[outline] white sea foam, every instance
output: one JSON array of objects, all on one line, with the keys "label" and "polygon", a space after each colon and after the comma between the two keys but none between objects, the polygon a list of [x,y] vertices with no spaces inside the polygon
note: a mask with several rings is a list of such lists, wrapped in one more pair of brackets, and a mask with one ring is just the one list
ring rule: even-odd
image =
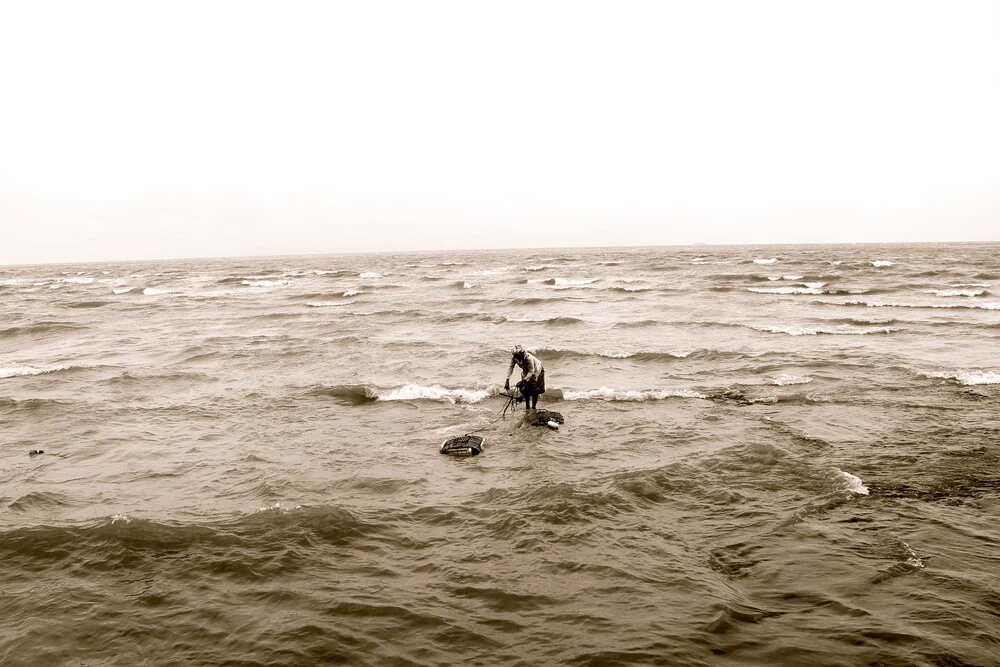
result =
[{"label": "white sea foam", "polygon": [[991,287],[991,283],[961,283],[959,284],[951,284],[950,287],[957,288],[987,288]]},{"label": "white sea foam", "polygon": [[157,288],[146,288],[142,291],[144,295],[156,295],[169,294],[175,292],[172,290]]},{"label": "white sea foam", "polygon": [[253,287],[261,287],[263,288],[289,286],[295,283],[290,280],[243,280],[241,284]]},{"label": "white sea foam", "polygon": [[577,286],[591,284],[598,281],[598,278],[589,278],[577,279],[561,278],[557,277],[554,280],[554,286]]},{"label": "white sea foam", "polygon": [[939,289],[937,290],[925,290],[924,292],[943,297],[957,297],[961,296],[966,297],[975,297],[983,294],[985,290],[979,289]]},{"label": "white sea foam", "polygon": [[875,260],[871,262],[872,266],[877,267],[886,267],[893,266],[894,262],[887,260]]},{"label": "white sea foam", "polygon": [[62,283],[77,284],[89,284],[94,282],[94,277],[74,277],[72,278],[63,278],[59,279]]},{"label": "white sea foam", "polygon": [[796,325],[742,325],[754,330],[771,333],[781,333],[794,336],[827,334],[836,335],[851,335],[882,334],[891,333],[899,330],[898,328],[886,327],[871,327],[867,328],[853,327],[849,325],[843,325],[832,327],[804,327]]},{"label": "white sea foam", "polygon": [[445,266],[460,266],[465,265],[465,262],[457,261],[444,261],[440,263],[440,265]]},{"label": "white sea foam", "polygon": [[770,288],[747,288],[747,291],[758,293],[775,294],[823,294],[822,288],[826,283],[819,282],[817,283],[802,283],[801,286],[785,286]]},{"label": "white sea foam", "polygon": [[115,288],[112,290],[114,294],[124,294],[129,292],[136,288],[133,287],[124,287],[120,288]]},{"label": "white sea foam", "polygon": [[976,302],[954,303],[915,303],[893,302],[889,301],[885,302],[865,301],[847,301],[844,305],[863,305],[869,307],[888,307],[911,308],[958,308],[973,309],[1000,310],[1000,302]]},{"label": "white sea foam", "polygon": [[812,378],[805,376],[798,376],[790,374],[780,374],[782,375],[775,376],[771,378],[771,384],[779,386],[783,386],[803,384],[812,382]]},{"label": "white sea foam", "polygon": [[777,263],[778,260],[775,258],[761,259],[763,258],[755,258],[752,263],[763,265],[767,265]]},{"label": "white sea foam", "polygon": [[463,284],[463,288],[465,289],[469,289],[475,287],[475,284],[468,281],[464,281]]},{"label": "white sea foam", "polygon": [[428,386],[413,384],[406,385],[386,392],[379,392],[378,401],[413,400],[432,400],[451,403],[477,403],[485,399],[490,393],[486,390],[450,389],[438,385]]},{"label": "white sea foam", "polygon": [[131,518],[127,514],[119,513],[120,514],[115,514],[110,517],[112,524],[120,522],[127,524],[131,522]]},{"label": "white sea foam", "polygon": [[376,272],[364,272],[360,274],[359,273],[359,277],[363,279],[379,279],[385,277],[381,274]]},{"label": "white sea foam", "polygon": [[358,289],[348,289],[343,293],[342,297],[349,297],[356,296],[362,294],[362,290]]},{"label": "white sea foam", "polygon": [[869,495],[869,489],[865,486],[860,478],[852,474],[838,470],[838,473],[841,478],[847,482],[849,492],[862,495]]},{"label": "white sea foam", "polygon": [[552,268],[557,268],[557,266],[545,264],[541,264],[543,265],[529,266],[525,267],[525,271],[533,272],[538,271],[544,270]]},{"label": "white sea foam", "polygon": [[975,370],[964,370],[965,371],[927,373],[927,377],[949,379],[957,381],[961,384],[969,386],[993,384],[1000,384],[1000,372]]},{"label": "white sea foam", "polygon": [[354,300],[346,300],[344,301],[312,301],[306,302],[305,306],[317,308],[330,307],[348,305],[354,303]]},{"label": "white sea foam", "polygon": [[607,387],[602,387],[598,389],[579,391],[564,391],[563,398],[568,401],[579,400],[600,400],[618,402],[643,402],[653,400],[660,400],[673,397],[704,399],[708,397],[695,391],[686,389],[678,390],[651,390],[641,391],[619,390]]},{"label": "white sea foam", "polygon": [[487,269],[482,270],[474,272],[473,275],[482,276],[497,275],[509,272],[511,267],[507,266],[498,267]]},{"label": "white sea foam", "polygon": [[68,369],[72,367],[66,365],[47,367],[17,366],[0,367],[0,378],[8,378],[22,376],[30,376],[50,373]]}]

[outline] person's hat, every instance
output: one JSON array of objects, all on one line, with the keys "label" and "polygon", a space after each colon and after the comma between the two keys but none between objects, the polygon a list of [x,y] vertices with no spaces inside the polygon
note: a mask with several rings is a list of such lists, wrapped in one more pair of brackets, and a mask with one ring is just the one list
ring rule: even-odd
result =
[{"label": "person's hat", "polygon": [[512,356],[516,356],[523,355],[525,352],[524,348],[520,345],[515,345],[511,350]]}]

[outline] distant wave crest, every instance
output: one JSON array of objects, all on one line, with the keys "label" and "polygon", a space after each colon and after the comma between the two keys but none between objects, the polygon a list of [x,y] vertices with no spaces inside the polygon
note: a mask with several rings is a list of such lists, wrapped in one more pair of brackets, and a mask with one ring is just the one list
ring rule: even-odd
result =
[{"label": "distant wave crest", "polygon": [[706,399],[705,395],[688,389],[674,390],[645,390],[641,391],[627,390],[618,390],[607,387],[602,387],[597,389],[578,391],[564,390],[563,397],[566,401],[583,400],[600,400],[616,402],[642,402],[654,400],[661,400],[674,397],[683,398]]}]

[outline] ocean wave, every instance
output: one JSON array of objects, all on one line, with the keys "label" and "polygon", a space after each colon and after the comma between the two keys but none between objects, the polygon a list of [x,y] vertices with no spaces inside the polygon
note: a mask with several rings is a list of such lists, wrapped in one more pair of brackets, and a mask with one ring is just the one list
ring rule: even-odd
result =
[{"label": "ocean wave", "polygon": [[124,287],[120,288],[113,288],[112,293],[117,295],[124,294],[130,292],[136,288],[134,287]]},{"label": "ocean wave", "polygon": [[641,320],[621,322],[617,322],[613,326],[617,328],[641,328],[666,324],[665,322],[659,320],[649,319]]},{"label": "ocean wave", "polygon": [[377,272],[370,271],[368,272],[364,272],[360,273],[358,277],[362,279],[380,279],[384,277],[384,275]]},{"label": "ocean wave", "polygon": [[1000,302],[979,302],[957,303],[915,303],[893,302],[853,301],[847,301],[842,305],[855,306],[864,306],[872,308],[881,307],[916,308],[925,308],[946,309],[950,308],[963,309],[973,309],[1000,310]]},{"label": "ocean wave", "polygon": [[545,270],[549,269],[558,268],[558,267],[554,265],[542,264],[543,265],[528,266],[524,267],[524,271],[533,272]]},{"label": "ocean wave", "polygon": [[988,288],[993,285],[990,283],[986,283],[980,282],[978,283],[965,283],[951,284],[950,287],[957,288]]},{"label": "ocean wave", "polygon": [[541,281],[543,284],[564,287],[580,286],[590,284],[597,282],[600,278],[590,278],[574,279],[557,277],[555,278],[546,279]]},{"label": "ocean wave", "polygon": [[309,301],[305,303],[306,306],[316,308],[332,307],[348,305],[355,303],[355,300],[343,300],[341,301]]},{"label": "ocean wave", "polygon": [[467,281],[456,281],[451,283],[452,287],[463,289],[470,289],[476,286],[474,283]]},{"label": "ocean wave", "polygon": [[642,402],[672,398],[683,398],[706,399],[706,395],[688,389],[674,390],[644,390],[640,391],[628,390],[618,390],[607,387],[602,387],[597,389],[577,391],[567,390],[563,391],[563,399],[568,401],[583,400],[600,400],[614,402]]},{"label": "ocean wave", "polygon": [[777,281],[781,280],[790,281],[796,281],[800,280],[805,276],[797,275],[780,275],[778,276],[765,276],[766,280],[771,281]]},{"label": "ocean wave", "polygon": [[83,326],[67,323],[47,321],[43,321],[37,323],[0,329],[0,339],[19,336],[30,336],[63,331],[72,331],[87,328]]},{"label": "ocean wave", "polygon": [[158,295],[171,294],[176,292],[176,290],[165,289],[159,288],[146,288],[142,291],[144,295]]},{"label": "ocean wave", "polygon": [[392,388],[382,388],[366,384],[323,386],[311,388],[308,393],[321,396],[330,396],[351,404],[360,404],[381,401],[406,401],[425,400],[449,403],[478,403],[490,396],[495,396],[498,392],[496,388],[480,389],[448,388],[438,385],[423,385],[412,383]]},{"label": "ocean wave", "polygon": [[795,325],[753,325],[743,324],[744,327],[759,331],[770,333],[780,333],[794,336],[809,335],[856,335],[879,334],[891,334],[901,329],[893,327],[858,327],[847,325],[842,325],[834,327],[807,327]]},{"label": "ocean wave", "polygon": [[111,302],[96,300],[88,300],[86,301],[82,301],[66,304],[67,308],[84,309],[98,308],[109,304]]},{"label": "ocean wave", "polygon": [[92,277],[72,277],[70,278],[62,278],[58,279],[60,282],[70,284],[89,284],[93,283],[95,279]]},{"label": "ocean wave", "polygon": [[763,265],[768,265],[777,263],[778,259],[776,258],[756,258],[752,260],[754,264]]},{"label": "ocean wave", "polygon": [[73,367],[69,365],[63,365],[47,367],[22,366],[0,366],[0,379],[23,376],[31,376],[52,373],[71,369]]},{"label": "ocean wave", "polygon": [[984,289],[933,289],[931,290],[924,290],[924,293],[934,294],[941,297],[974,297],[984,294]]},{"label": "ocean wave", "polygon": [[887,267],[895,265],[892,261],[886,260],[875,260],[870,263],[874,267]]},{"label": "ocean wave", "polygon": [[926,373],[926,377],[953,380],[963,385],[970,386],[996,384],[1000,384],[1000,372],[992,371],[970,370],[963,371]]},{"label": "ocean wave", "polygon": [[359,295],[363,293],[361,289],[348,289],[343,292],[342,296],[346,298]]},{"label": "ocean wave", "polygon": [[652,288],[648,286],[634,285],[629,286],[614,286],[606,288],[612,291],[616,291],[620,292],[631,293],[647,291],[651,290]]},{"label": "ocean wave", "polygon": [[265,288],[270,287],[277,287],[290,286],[294,284],[294,281],[285,279],[279,280],[243,280],[241,284],[252,287],[261,287]]},{"label": "ocean wave", "polygon": [[777,386],[785,386],[803,384],[812,382],[812,378],[807,376],[798,376],[790,374],[784,374],[775,376],[770,379],[770,383]]},{"label": "ocean wave", "polygon": [[528,348],[531,352],[544,360],[554,359],[587,358],[595,357],[613,359],[629,359],[652,362],[661,361],[667,361],[686,358],[697,353],[693,352],[640,351],[630,352],[607,351],[589,352],[558,348],[543,348]]},{"label": "ocean wave", "polygon": [[800,286],[785,286],[770,288],[753,288],[755,287],[746,288],[748,292],[771,294],[811,294],[815,295],[825,293],[821,288],[826,283],[805,283]]}]

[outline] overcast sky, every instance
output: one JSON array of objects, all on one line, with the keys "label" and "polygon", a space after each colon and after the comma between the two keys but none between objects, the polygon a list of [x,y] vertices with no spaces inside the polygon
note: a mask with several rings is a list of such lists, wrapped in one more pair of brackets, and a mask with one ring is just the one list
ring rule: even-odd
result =
[{"label": "overcast sky", "polygon": [[1000,3],[989,1],[793,1],[420,2],[24,2],[0,0],[0,264],[115,259],[457,248],[732,243],[1000,240]]}]

